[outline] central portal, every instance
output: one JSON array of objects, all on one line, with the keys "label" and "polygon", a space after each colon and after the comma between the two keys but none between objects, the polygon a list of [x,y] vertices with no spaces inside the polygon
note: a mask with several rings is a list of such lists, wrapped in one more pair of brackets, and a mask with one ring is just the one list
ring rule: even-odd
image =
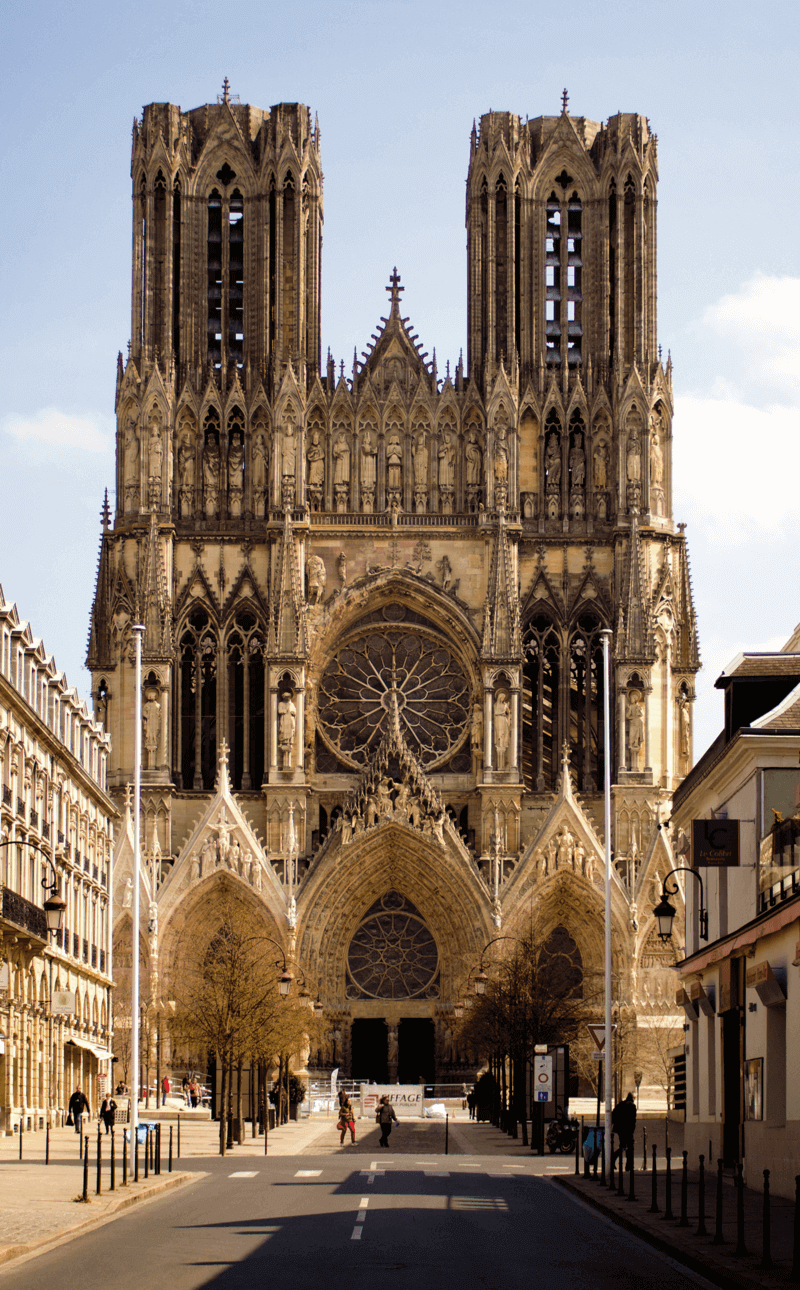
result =
[{"label": "central portal", "polygon": [[435,1031],[433,1019],[428,1018],[401,1019],[398,1034],[398,1082],[402,1084],[433,1083],[435,1078]]},{"label": "central portal", "polygon": [[353,1021],[351,1033],[351,1079],[374,1083],[386,1083],[388,1079],[388,1033],[386,1023],[381,1019],[360,1018]]}]

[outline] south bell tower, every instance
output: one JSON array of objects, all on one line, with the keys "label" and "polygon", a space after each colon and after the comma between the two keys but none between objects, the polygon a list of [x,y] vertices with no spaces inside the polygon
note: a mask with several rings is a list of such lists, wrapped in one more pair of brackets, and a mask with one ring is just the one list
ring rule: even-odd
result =
[{"label": "south bell tower", "polygon": [[[320,359],[320,262],[323,210],[319,131],[306,106],[281,103],[267,111],[237,102],[226,86],[216,102],[187,112],[163,102],[145,108],[132,136],[133,295],[130,355],[118,361],[116,505],[106,506],[88,653],[97,712],[112,736],[109,783],[122,808],[134,765],[132,624],[144,622],[143,834],[151,931],[150,984],[180,956],[179,929],[199,936],[220,892],[234,886],[318,982],[333,1029],[320,1063],[363,1074],[462,1080],[474,1073],[456,1041],[451,1012],[464,979],[492,937],[528,926],[533,908],[544,940],[582,972],[599,971],[604,763],[602,630],[612,629],[613,914],[624,1005],[641,1013],[671,994],[670,962],[650,919],[652,891],[672,863],[659,821],[691,760],[691,714],[699,655],[685,536],[672,514],[672,366],[662,361],[656,333],[656,140],[645,117],[620,113],[601,125],[568,111],[527,121],[510,112],[488,112],[472,130],[467,187],[468,362],[439,365],[414,332],[396,270],[383,316],[353,367]],[[426,953],[418,977],[388,969],[412,953],[385,929],[416,926]],[[123,829],[116,862],[119,934],[124,940],[131,841]],[[383,1065],[362,1065],[375,1054],[373,1024],[384,1037]]]}]

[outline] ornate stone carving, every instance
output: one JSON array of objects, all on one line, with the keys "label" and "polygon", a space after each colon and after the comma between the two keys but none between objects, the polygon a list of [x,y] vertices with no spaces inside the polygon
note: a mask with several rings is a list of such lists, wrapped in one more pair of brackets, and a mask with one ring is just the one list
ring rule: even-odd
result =
[{"label": "ornate stone carving", "polygon": [[269,456],[267,438],[263,422],[258,422],[253,440],[252,451],[252,466],[251,470],[253,509],[256,517],[262,517],[266,514],[269,473]]},{"label": "ornate stone carving", "polygon": [[307,469],[307,497],[312,510],[321,510],[323,503],[325,472],[325,450],[320,429],[316,423],[310,430],[309,445],[306,451]]},{"label": "ornate stone carving", "polygon": [[377,442],[370,422],[364,423],[361,444],[361,502],[362,510],[366,513],[374,512],[376,483]]},{"label": "ornate stone carving", "polygon": [[307,557],[306,566],[307,597],[309,604],[317,604],[324,595],[327,576],[324,561],[320,556],[312,554]]}]

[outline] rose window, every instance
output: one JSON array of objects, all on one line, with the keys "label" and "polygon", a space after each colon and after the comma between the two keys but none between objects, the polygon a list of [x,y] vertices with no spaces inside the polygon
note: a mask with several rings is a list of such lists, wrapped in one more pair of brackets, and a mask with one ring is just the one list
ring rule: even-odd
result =
[{"label": "rose window", "polygon": [[[446,762],[462,745],[468,736],[471,707],[471,686],[463,666],[449,645],[432,630],[416,625],[374,624],[349,638],[329,662],[319,682],[318,702],[319,730],[325,745],[344,763],[354,768],[361,767],[379,744],[392,708],[392,692],[396,695],[401,731],[409,749],[429,769]],[[402,614],[402,606],[386,607]]]},{"label": "rose window", "polygon": [[399,999],[419,996],[431,998],[438,997],[438,979],[439,957],[436,942],[414,906],[397,892],[389,891],[369,910],[352,939],[348,954],[348,997],[366,996],[381,999]]}]

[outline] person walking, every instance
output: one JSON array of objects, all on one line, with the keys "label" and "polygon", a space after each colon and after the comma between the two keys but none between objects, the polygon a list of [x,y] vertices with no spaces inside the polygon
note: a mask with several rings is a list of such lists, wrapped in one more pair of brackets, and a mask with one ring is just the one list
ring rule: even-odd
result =
[{"label": "person walking", "polygon": [[349,1128],[351,1136],[351,1141],[354,1145],[356,1141],[355,1132],[355,1117],[353,1107],[349,1097],[346,1093],[342,1092],[340,1095],[339,1118],[337,1126],[340,1130],[340,1144],[344,1143],[345,1135]]},{"label": "person walking", "polygon": [[612,1154],[612,1170],[615,1161],[622,1152],[626,1152],[627,1166],[630,1171],[637,1111],[633,1093],[629,1093],[626,1098],[614,1107],[612,1113],[612,1132],[617,1135],[618,1147]]},{"label": "person walking", "polygon": [[388,1095],[382,1095],[376,1116],[376,1121],[381,1125],[381,1136],[379,1140],[379,1146],[389,1148],[389,1137],[391,1133],[393,1124],[398,1121]]},{"label": "person walking", "polygon": [[117,1108],[117,1104],[113,1097],[107,1095],[103,1100],[100,1110],[100,1116],[105,1126],[106,1135],[113,1131],[115,1120],[115,1113]]},{"label": "person walking", "polygon": [[166,1105],[167,1098],[170,1091],[170,1082],[168,1076],[164,1075],[162,1082],[162,1107]]},{"label": "person walking", "polygon": [[90,1107],[87,1099],[85,1095],[80,1089],[76,1089],[71,1096],[68,1106],[68,1112],[73,1122],[76,1134],[81,1135],[82,1129],[82,1118],[84,1114],[90,1114]]}]

